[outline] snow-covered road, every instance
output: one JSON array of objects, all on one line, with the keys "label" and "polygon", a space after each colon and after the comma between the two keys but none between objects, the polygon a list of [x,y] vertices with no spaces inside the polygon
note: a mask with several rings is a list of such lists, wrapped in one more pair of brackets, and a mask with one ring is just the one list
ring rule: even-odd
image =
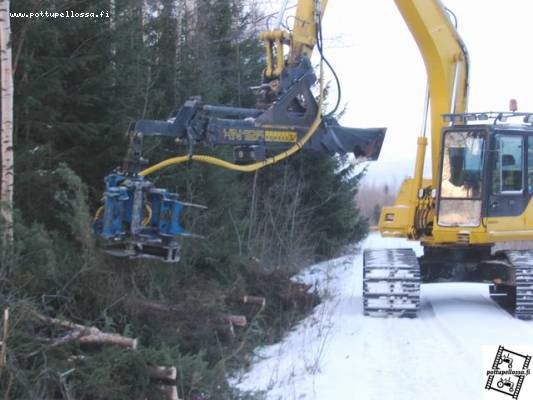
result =
[{"label": "snow-covered road", "polygon": [[[257,350],[257,360],[249,371],[239,379],[238,387],[244,390],[263,390],[268,399],[304,399],[419,400],[468,400],[481,399],[483,390],[482,345],[533,345],[533,322],[516,320],[488,297],[488,286],[484,284],[427,284],[422,286],[421,312],[419,319],[384,319],[363,317],[361,293],[362,285],[362,257],[360,251],[355,255],[310,267],[299,279],[316,285],[326,296],[326,300],[305,320],[279,344]],[[414,245],[399,239],[383,239],[373,233],[362,245],[369,248],[406,247]],[[418,253],[422,249],[414,247]]]}]

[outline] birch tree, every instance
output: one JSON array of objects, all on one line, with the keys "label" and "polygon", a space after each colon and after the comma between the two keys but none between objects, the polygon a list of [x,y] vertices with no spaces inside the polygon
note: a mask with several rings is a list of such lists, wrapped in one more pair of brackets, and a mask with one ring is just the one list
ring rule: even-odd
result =
[{"label": "birch tree", "polygon": [[1,82],[1,174],[0,202],[2,203],[1,214],[7,227],[6,233],[9,240],[13,237],[13,197],[14,175],[13,138],[13,84],[12,65],[11,34],[9,10],[10,9],[9,0],[0,0],[0,50]]}]

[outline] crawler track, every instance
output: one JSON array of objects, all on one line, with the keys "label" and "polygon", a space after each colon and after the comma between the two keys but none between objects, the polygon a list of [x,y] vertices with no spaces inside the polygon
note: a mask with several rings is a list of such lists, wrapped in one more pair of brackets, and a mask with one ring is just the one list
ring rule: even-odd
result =
[{"label": "crawler track", "polygon": [[417,316],[420,304],[420,267],[414,251],[410,249],[384,249],[380,250],[368,250],[364,251],[363,270],[363,307],[365,315],[381,317],[406,317],[413,318]]},{"label": "crawler track", "polygon": [[532,249],[527,251],[506,251],[506,255],[508,259],[513,266],[515,271],[516,292],[515,313],[516,318],[523,319],[533,319],[533,253]]}]

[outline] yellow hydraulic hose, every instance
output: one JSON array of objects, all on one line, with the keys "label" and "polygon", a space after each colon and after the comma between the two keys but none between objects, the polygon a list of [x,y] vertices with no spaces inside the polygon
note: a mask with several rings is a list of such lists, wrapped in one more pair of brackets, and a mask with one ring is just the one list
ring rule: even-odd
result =
[{"label": "yellow hydraulic hose", "polygon": [[323,62],[321,59],[320,64],[320,74],[319,83],[320,87],[318,108],[318,112],[316,117],[306,134],[296,143],[290,148],[283,152],[256,163],[245,165],[241,165],[229,162],[212,156],[202,155],[180,156],[167,159],[144,170],[139,173],[140,176],[146,176],[172,165],[181,164],[190,161],[196,161],[213,165],[231,170],[243,172],[253,172],[265,167],[276,163],[292,155],[300,150],[310,139],[318,129],[322,121],[321,115],[323,102]]}]

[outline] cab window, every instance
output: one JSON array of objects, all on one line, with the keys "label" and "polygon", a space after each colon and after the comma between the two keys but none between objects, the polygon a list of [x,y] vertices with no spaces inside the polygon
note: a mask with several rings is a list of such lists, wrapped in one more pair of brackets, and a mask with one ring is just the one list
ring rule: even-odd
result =
[{"label": "cab window", "polygon": [[501,193],[518,192],[522,192],[523,188],[523,136],[515,136],[495,135],[495,142],[492,181],[492,193],[496,194]]},{"label": "cab window", "polygon": [[460,198],[477,199],[481,198],[482,188],[482,178],[485,138],[481,132],[475,131],[453,131],[445,133],[444,140],[444,149],[442,163],[441,188],[441,198]]}]

